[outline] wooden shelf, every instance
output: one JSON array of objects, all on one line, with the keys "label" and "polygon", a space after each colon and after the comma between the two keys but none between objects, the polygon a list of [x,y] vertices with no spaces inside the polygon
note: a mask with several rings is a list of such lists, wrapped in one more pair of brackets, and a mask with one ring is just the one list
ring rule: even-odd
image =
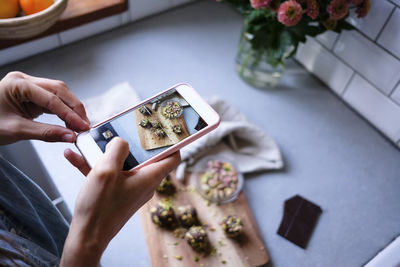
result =
[{"label": "wooden shelf", "polygon": [[69,0],[67,8],[56,23],[49,29],[43,33],[35,37],[27,39],[3,40],[0,39],[0,50],[13,46],[63,31],[110,16],[121,13],[128,10],[128,0]]}]

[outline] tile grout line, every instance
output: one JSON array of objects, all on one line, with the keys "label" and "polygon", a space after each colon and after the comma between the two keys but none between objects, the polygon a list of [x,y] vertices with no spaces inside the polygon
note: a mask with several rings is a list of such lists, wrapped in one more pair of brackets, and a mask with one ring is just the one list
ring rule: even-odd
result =
[{"label": "tile grout line", "polygon": [[395,2],[392,0],[388,0],[388,1],[396,6],[400,7],[400,5]]},{"label": "tile grout line", "polygon": [[344,99],[344,95],[346,92],[349,86],[353,80],[357,73],[354,69],[352,75],[349,80],[346,84],[344,88],[342,94],[341,92],[340,97]]},{"label": "tile grout line", "polygon": [[[305,68],[312,77],[326,85],[329,90],[333,95],[337,97],[339,101],[342,101],[342,103],[360,117],[360,119],[367,123],[367,124],[375,130],[385,139],[391,144],[397,147],[398,149],[400,146],[400,141],[399,139],[398,144],[393,140],[391,139],[382,131],[374,124],[366,118],[364,114],[363,114],[357,110],[351,105],[342,97],[338,94],[323,81],[317,76],[312,72],[307,69],[303,63],[296,59],[297,62]],[[381,93],[379,90],[377,92]]]},{"label": "tile grout line", "polygon": [[57,33],[57,37],[59,42],[59,47],[65,46],[64,45],[62,42],[62,40],[60,34],[61,33]]},{"label": "tile grout line", "polygon": [[339,33],[332,47],[331,52],[334,53],[334,50],[342,34],[342,33],[343,32]]},{"label": "tile grout line", "polygon": [[395,58],[395,59],[400,61],[400,57],[396,55],[392,52],[378,43],[376,42],[361,31],[357,29],[355,30],[362,35],[364,37],[370,41],[375,45],[379,47],[379,48],[383,50],[390,55]]},{"label": "tile grout line", "polygon": [[399,85],[400,87],[400,80],[399,80],[394,87],[390,93],[389,96],[390,97],[393,95],[396,90]]},{"label": "tile grout line", "polygon": [[381,28],[379,32],[374,41],[374,42],[378,44],[378,40],[380,37],[385,28],[392,17],[394,13],[397,8],[398,7],[394,6],[393,7],[390,13],[385,22]]},{"label": "tile grout line", "polygon": [[[327,49],[325,49],[329,52],[337,59],[348,67],[364,79],[370,83],[374,87],[379,91],[386,96],[388,96],[384,91],[377,86],[366,77],[362,74],[356,71],[352,66],[337,55],[334,51],[330,51]],[[319,41],[315,39],[321,46],[323,46]]]}]

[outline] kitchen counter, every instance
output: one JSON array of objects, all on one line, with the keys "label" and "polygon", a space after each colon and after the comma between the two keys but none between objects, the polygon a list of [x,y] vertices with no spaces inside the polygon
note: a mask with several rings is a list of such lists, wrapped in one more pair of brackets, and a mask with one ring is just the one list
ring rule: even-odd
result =
[{"label": "kitchen counter", "polygon": [[[128,81],[143,99],[180,81],[190,82],[203,96],[219,95],[247,115],[251,121],[259,126],[275,139],[281,149],[286,166],[283,171],[247,175],[244,189],[271,257],[272,266],[359,266],[365,263],[400,233],[400,151],[330,91],[327,87],[314,78],[295,62],[291,62],[281,84],[275,89],[261,90],[250,87],[239,78],[234,69],[234,61],[242,20],[240,16],[226,5],[210,1],[200,1],[135,23],[1,68],[0,75],[5,75],[8,71],[19,70],[34,75],[64,80],[79,98],[86,99],[100,94],[117,83]],[[321,206],[323,211],[307,249],[303,250],[276,234],[282,215],[284,201],[297,193]],[[150,265],[139,216],[135,215],[110,245],[102,260],[103,266],[146,266]],[[50,144],[34,141],[34,146],[69,207],[73,209],[75,199],[84,178],[63,159],[62,152],[69,144]],[[48,122],[61,123],[55,117],[47,115],[40,119]]]}]

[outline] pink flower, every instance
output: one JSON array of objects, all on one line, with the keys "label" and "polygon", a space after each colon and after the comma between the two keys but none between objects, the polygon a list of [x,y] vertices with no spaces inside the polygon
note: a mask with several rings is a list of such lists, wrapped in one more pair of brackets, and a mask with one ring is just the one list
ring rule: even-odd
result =
[{"label": "pink flower", "polygon": [[363,2],[359,5],[357,6],[356,13],[358,18],[362,18],[366,16],[370,10],[371,4],[370,0],[363,0]]},{"label": "pink flower", "polygon": [[300,4],[293,0],[288,0],[281,4],[278,11],[278,21],[287,26],[293,26],[295,25],[301,20],[302,16],[302,8]]},{"label": "pink flower", "polygon": [[348,4],[346,0],[332,0],[328,6],[327,9],[327,11],[330,15],[330,19],[333,20],[339,20],[343,18],[347,15],[349,8]]},{"label": "pink flower", "polygon": [[319,7],[316,0],[307,0],[307,14],[310,18],[315,19],[318,17],[319,13]]},{"label": "pink flower", "polygon": [[269,5],[272,0],[250,0],[251,6],[256,9],[261,9],[266,7],[269,6]]}]

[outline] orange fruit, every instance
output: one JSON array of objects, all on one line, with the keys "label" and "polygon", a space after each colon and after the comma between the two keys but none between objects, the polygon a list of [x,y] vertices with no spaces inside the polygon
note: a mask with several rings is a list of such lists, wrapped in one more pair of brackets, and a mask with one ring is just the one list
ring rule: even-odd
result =
[{"label": "orange fruit", "polygon": [[54,0],[19,0],[19,3],[25,15],[30,15],[41,11],[47,8],[53,4],[54,2]]},{"label": "orange fruit", "polygon": [[19,5],[18,0],[0,0],[0,19],[16,17],[15,16],[18,14],[19,10]]}]

